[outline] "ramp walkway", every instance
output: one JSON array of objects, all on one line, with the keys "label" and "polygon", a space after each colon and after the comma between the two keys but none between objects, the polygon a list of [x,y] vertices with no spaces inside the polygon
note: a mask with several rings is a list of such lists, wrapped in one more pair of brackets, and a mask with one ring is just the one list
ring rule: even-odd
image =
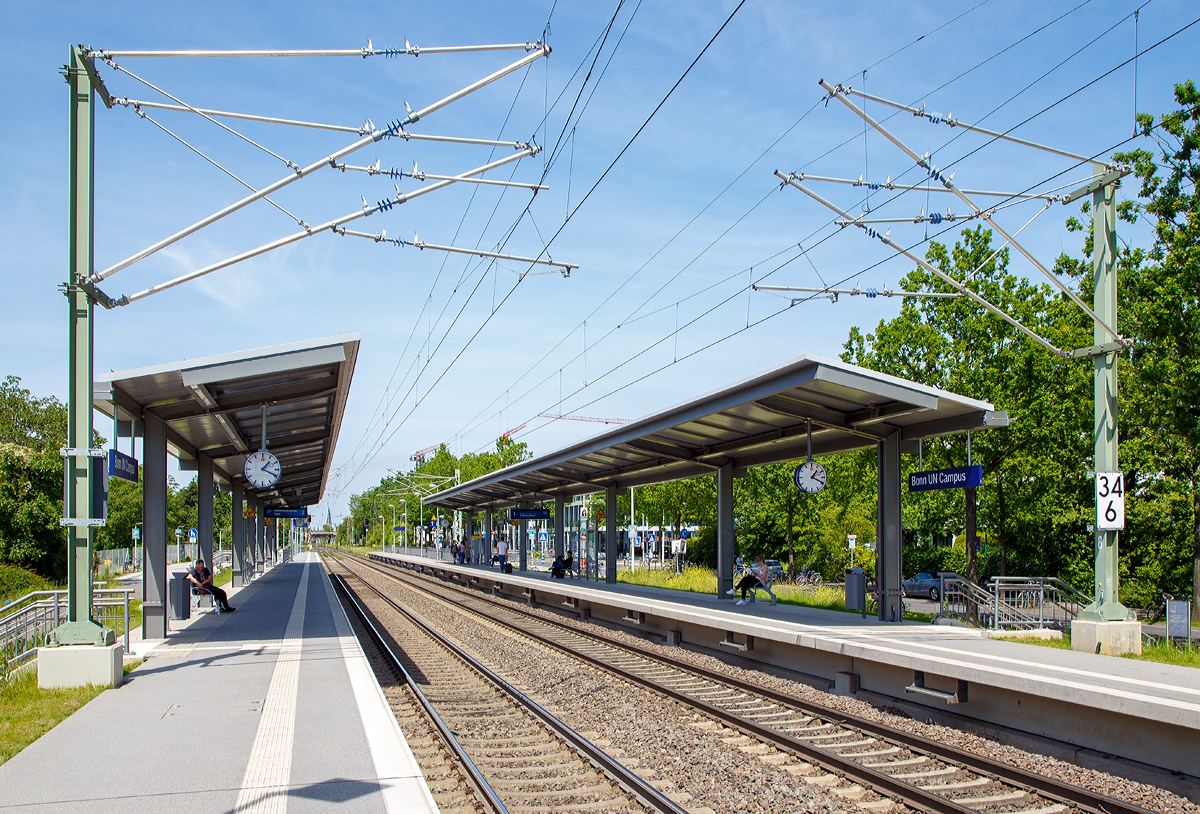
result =
[{"label": "ramp walkway", "polygon": [[[315,553],[302,553],[293,561],[273,568],[235,595],[236,614],[204,614],[145,653],[146,659],[119,688],[106,691],[0,767],[0,804],[6,810],[24,812],[157,812],[173,810],[197,814],[225,812],[312,812],[337,806],[338,812],[404,814],[437,812],[436,805]],[[64,769],[64,755],[80,755],[72,770]]]},{"label": "ramp walkway", "polygon": [[434,573],[537,605],[604,621],[642,632],[652,639],[728,653],[824,679],[844,692],[865,691],[1088,748],[1200,776],[1200,756],[1193,747],[1200,735],[1200,670],[993,639],[978,629],[913,622],[885,623],[855,614],[789,605],[755,604],[735,607],[732,599],[622,583],[613,584],[577,579],[553,579],[540,572],[504,574],[488,566],[463,566],[409,555],[375,553],[372,558]]}]

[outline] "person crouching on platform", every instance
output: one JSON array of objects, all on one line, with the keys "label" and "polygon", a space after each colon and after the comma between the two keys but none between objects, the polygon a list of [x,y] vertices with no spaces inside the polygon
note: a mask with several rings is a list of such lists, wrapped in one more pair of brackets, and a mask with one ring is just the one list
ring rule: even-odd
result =
[{"label": "person crouching on platform", "polygon": [[[747,591],[752,592],[758,588],[765,588],[768,584],[769,573],[763,555],[758,555],[755,560],[755,564],[746,573],[734,588],[727,591],[727,595],[735,595],[739,589],[742,595],[736,605],[747,605]],[[754,603],[753,594],[748,603]]]},{"label": "person crouching on platform", "polygon": [[231,612],[237,609],[228,604],[226,593],[220,588],[216,587],[212,584],[213,576],[207,569],[203,560],[197,559],[193,568],[189,570],[187,577],[189,581],[193,583],[196,588],[213,596],[216,603],[218,613]]}]

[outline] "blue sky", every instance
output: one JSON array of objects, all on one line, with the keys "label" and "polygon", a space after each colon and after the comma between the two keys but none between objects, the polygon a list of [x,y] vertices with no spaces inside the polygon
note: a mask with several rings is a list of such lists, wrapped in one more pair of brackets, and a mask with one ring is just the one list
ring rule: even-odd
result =
[{"label": "blue sky", "polygon": [[[809,4],[749,0],[573,217],[565,220],[732,11],[735,2],[550,3],[7,3],[0,40],[8,101],[0,136],[0,267],[7,295],[0,299],[1,368],[38,394],[65,397],[65,308],[57,286],[66,276],[67,91],[59,71],[71,41],[109,50],[297,48],[476,44],[538,40],[548,27],[552,55],[411,126],[418,133],[539,142],[546,150],[490,177],[548,184],[542,193],[459,184],[357,222],[359,230],[536,256],[555,233],[549,254],[580,266],[567,280],[556,273],[519,278],[521,264],[487,262],[324,233],[111,312],[98,312],[95,368],[116,370],[355,331],[362,346],[326,504],[338,516],[350,492],[362,491],[416,450],[444,441],[457,453],[482,450],[511,427],[538,455],[600,431],[604,425],[537,418],[543,411],[633,419],[806,352],[836,356],[851,326],[871,327],[899,311],[899,301],[858,297],[788,306],[787,299],[746,290],[751,283],[894,287],[911,266],[854,230],[838,231],[826,209],[775,180],[772,170],[921,182],[911,161],[838,103],[822,104],[821,77],[1002,131],[1027,120],[1014,134],[1088,156],[1103,153],[1132,136],[1134,112],[1170,109],[1172,84],[1194,76],[1200,24],[1140,57],[1132,63],[1083,88],[1127,59],[1139,48],[1152,45],[1196,19],[1195,5],[1177,0],[1144,2]],[[288,59],[120,59],[118,64],[193,106],[351,126],[391,121],[520,58],[518,51],[480,54]],[[240,185],[131,110],[119,107],[96,115],[96,265],[105,268],[244,195]],[[901,115],[887,122],[908,144],[954,170],[960,187],[1014,191],[1080,181],[1091,172],[1072,161]],[[288,215],[261,202],[109,278],[104,290],[125,295],[297,231]],[[392,180],[324,169],[273,196],[282,207],[312,225],[395,193]],[[283,162],[191,114],[148,111],[153,118],[255,187],[287,175]],[[346,161],[454,175],[505,154],[489,147],[390,141],[364,148]],[[286,159],[304,166],[350,143],[348,134],[232,121],[228,124]],[[1022,232],[1022,242],[1049,266],[1060,251],[1080,254],[1080,239],[1062,228],[1068,209],[1055,204]],[[114,96],[169,101],[135,80],[104,65],[102,74]],[[878,217],[912,217],[928,204],[914,192],[876,210]],[[865,204],[861,188],[821,186],[820,192],[855,213]],[[1039,203],[1005,209],[999,219],[1011,232],[1036,215]],[[899,225],[892,236],[906,245],[921,244],[924,226]],[[1146,246],[1146,230],[1121,225],[1122,238]],[[593,49],[618,12],[593,70]],[[1015,259],[1017,273],[1041,276]]]}]

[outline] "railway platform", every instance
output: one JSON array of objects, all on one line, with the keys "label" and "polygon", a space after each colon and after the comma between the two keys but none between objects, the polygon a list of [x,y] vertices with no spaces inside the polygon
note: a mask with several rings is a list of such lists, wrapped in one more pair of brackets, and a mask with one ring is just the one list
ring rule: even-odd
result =
[{"label": "railway platform", "polygon": [[733,602],[705,594],[688,594],[650,587],[553,578],[537,572],[503,574],[493,567],[464,566],[401,554],[373,554],[372,558],[411,568],[532,604],[612,623],[666,644],[684,644],[798,672],[839,693],[895,699],[910,709],[954,716],[1004,728],[1086,750],[1192,776],[1200,775],[1200,670],[987,638],[979,629],[910,622],[886,623],[848,613],[786,605],[755,604],[737,607]]},{"label": "railway platform", "polygon": [[[26,812],[160,812],[309,812],[337,805],[339,812],[436,813],[437,807],[315,553],[302,553],[294,561],[272,568],[236,595],[236,614],[205,614],[158,644],[144,643],[144,662],[127,676],[123,686],[104,692],[0,767],[0,798],[5,809]],[[80,755],[69,771],[62,768],[67,754]]]}]

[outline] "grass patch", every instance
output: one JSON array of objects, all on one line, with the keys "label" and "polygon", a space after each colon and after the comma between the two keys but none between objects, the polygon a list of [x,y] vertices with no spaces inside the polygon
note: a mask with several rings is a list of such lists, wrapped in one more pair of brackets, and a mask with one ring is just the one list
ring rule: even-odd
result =
[{"label": "grass patch", "polygon": [[[1122,656],[1122,658],[1196,668],[1200,668],[1200,649],[1195,646],[1191,649],[1163,641],[1152,642],[1144,640],[1142,654],[1138,655],[1130,654]],[[1064,636],[1063,638],[1046,640],[1033,637],[1021,637],[1008,640],[1020,643],[1065,650],[1071,650],[1070,636]]]},{"label": "grass patch", "polygon": [[52,584],[41,576],[29,570],[11,565],[0,565],[0,607],[29,593],[36,591],[49,590],[53,588]]},{"label": "grass patch", "polygon": [[[617,582],[698,593],[715,594],[717,590],[717,575],[712,569],[696,566],[689,566],[678,574],[672,569],[639,569],[635,571],[618,570]],[[777,584],[772,587],[779,603],[849,613],[860,614],[860,611],[850,611],[846,609],[844,592],[838,588],[819,586],[801,586]],[[903,617],[908,620],[931,622],[933,615],[912,612],[906,610]],[[868,617],[874,613],[868,608]]]},{"label": "grass patch", "polygon": [[143,659],[135,659],[130,661],[126,661],[123,665],[123,676],[127,676],[134,670],[143,663]]},{"label": "grass patch", "polygon": [[233,572],[231,568],[225,568],[220,571],[214,576],[213,581],[214,587],[219,587],[231,584]]},{"label": "grass patch", "polygon": [[42,689],[38,687],[36,670],[29,670],[0,686],[0,765],[5,762],[75,711],[102,692],[102,688],[90,687],[67,689]]}]

